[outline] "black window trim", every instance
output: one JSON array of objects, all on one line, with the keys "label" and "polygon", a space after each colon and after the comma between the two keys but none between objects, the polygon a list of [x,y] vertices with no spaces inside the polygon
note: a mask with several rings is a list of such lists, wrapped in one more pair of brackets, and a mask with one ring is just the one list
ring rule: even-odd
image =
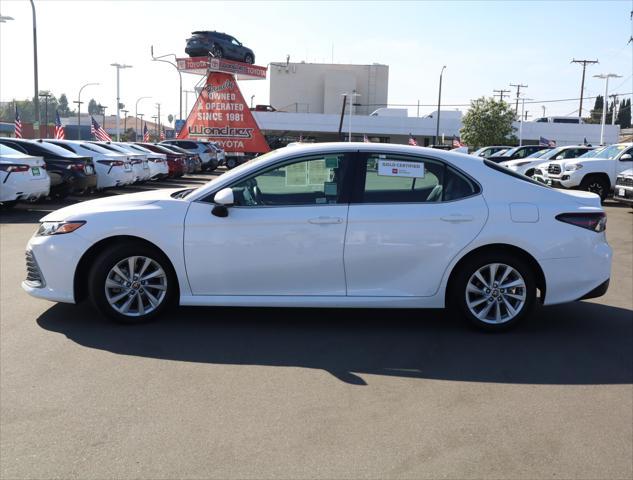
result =
[{"label": "black window trim", "polygon": [[[356,168],[354,172],[354,177],[356,180],[351,197],[350,205],[423,205],[446,204],[464,200],[482,194],[483,188],[481,184],[471,176],[453,164],[442,159],[426,155],[418,155],[407,153],[404,154],[396,152],[373,152],[365,151],[363,152],[356,152],[359,158],[355,159]],[[374,155],[381,154],[386,155],[390,154],[403,156],[413,158],[418,161],[430,160],[442,164],[445,169],[453,169],[455,172],[463,177],[475,187],[475,192],[470,195],[456,199],[450,200],[443,200],[436,202],[365,202],[361,201],[364,192],[366,177],[366,169],[368,157],[373,154]]]}]

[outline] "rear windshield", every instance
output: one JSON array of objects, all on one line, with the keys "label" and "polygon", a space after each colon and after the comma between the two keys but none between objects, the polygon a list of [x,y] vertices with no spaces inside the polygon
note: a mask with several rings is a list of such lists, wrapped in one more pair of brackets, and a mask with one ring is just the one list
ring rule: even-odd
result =
[{"label": "rear windshield", "polygon": [[550,187],[527,176],[516,172],[508,168],[502,166],[488,159],[483,159],[485,165],[492,169],[504,174],[532,184],[538,185],[545,188],[550,188]]}]

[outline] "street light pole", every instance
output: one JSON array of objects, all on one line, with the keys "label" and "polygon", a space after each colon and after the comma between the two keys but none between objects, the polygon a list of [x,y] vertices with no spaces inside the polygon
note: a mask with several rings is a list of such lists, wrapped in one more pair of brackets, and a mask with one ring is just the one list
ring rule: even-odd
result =
[{"label": "street light pole", "polygon": [[[44,97],[45,99],[45,137],[48,138],[48,99],[51,95],[50,92],[46,91],[44,92],[39,93],[39,97]],[[40,135],[41,133],[41,127],[40,129]]]},{"label": "street light pole", "polygon": [[600,145],[604,145],[604,134],[606,119],[606,112],[608,105],[608,92],[609,78],[621,78],[621,76],[613,73],[604,74],[594,75],[594,79],[595,78],[605,79],[605,92],[603,100],[603,107],[602,111],[601,124]]},{"label": "street light pole", "polygon": [[33,0],[29,0],[32,8],[33,41],[33,47],[34,69],[34,97],[35,115],[35,119],[38,123],[41,130],[41,120],[39,100],[38,73],[38,66],[37,43],[37,38],[36,15],[35,6]]},{"label": "street light pole", "polygon": [[127,110],[122,110],[122,111],[124,115],[124,134],[126,133],[127,129],[127,114],[130,112]]},{"label": "street light pole", "polygon": [[176,60],[177,56],[174,54],[167,54],[157,57],[154,56],[153,49],[153,44],[151,47],[151,52],[152,60],[170,64],[176,69],[179,75],[179,119],[182,119],[182,74],[178,67],[176,63],[171,62],[167,60],[163,60],[164,57],[173,56]]},{"label": "street light pole", "polygon": [[74,103],[78,104],[78,111],[77,116],[78,124],[77,122],[78,132],[78,140],[81,140],[81,119],[80,114],[81,104],[84,102],[81,102],[81,93],[85,87],[89,86],[100,85],[100,83],[87,83],[80,88],[78,96],[78,100],[73,102]]},{"label": "street light pole", "polygon": [[[142,129],[143,122],[143,118],[144,114],[143,115],[142,113],[137,115],[140,116],[141,122],[141,127]],[[141,141],[144,141],[143,132],[141,134]],[[136,141],[138,141],[138,134],[136,131]]]},{"label": "street light pole", "polygon": [[437,113],[436,126],[436,132],[434,140],[434,145],[437,145],[439,134],[440,119],[441,99],[442,85],[443,71],[445,70],[446,66],[444,65],[441,70],[439,82],[438,103]]},{"label": "street light pole", "polygon": [[152,97],[148,96],[142,96],[137,99],[135,105],[135,133],[136,137],[138,134],[138,130],[137,117],[139,116],[138,111],[138,105],[139,101],[143,99],[148,99]]},{"label": "street light pole", "polygon": [[116,101],[117,99],[116,112],[116,135],[117,141],[120,141],[120,80],[120,69],[131,68],[133,66],[129,65],[113,63],[110,65],[115,67],[117,71],[117,96]]},{"label": "street light pole", "polygon": [[189,115],[188,104],[188,94],[190,93],[194,94],[197,92],[189,90],[185,90],[185,111],[187,115]]}]

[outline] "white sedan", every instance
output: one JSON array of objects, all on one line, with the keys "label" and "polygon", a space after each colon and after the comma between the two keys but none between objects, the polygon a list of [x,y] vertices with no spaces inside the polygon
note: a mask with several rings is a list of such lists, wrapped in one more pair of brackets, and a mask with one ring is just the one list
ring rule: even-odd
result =
[{"label": "white sedan", "polygon": [[550,305],[603,295],[609,283],[612,252],[605,238],[606,216],[597,196],[588,192],[554,190],[491,162],[473,156],[402,145],[355,143],[310,144],[279,149],[245,164],[196,189],[152,191],[82,202],[48,214],[27,246],[28,276],[22,287],[33,296],[60,302],[76,303],[88,298],[105,314],[121,322],[136,322],[158,315],[170,304],[209,306],[440,308],[449,305],[482,329],[505,329],[529,315],[536,302]]},{"label": "white sedan", "polygon": [[4,206],[13,206],[18,200],[36,200],[49,194],[50,186],[50,178],[47,172],[45,163],[42,157],[36,156],[30,156],[4,145],[0,145],[0,203]]}]

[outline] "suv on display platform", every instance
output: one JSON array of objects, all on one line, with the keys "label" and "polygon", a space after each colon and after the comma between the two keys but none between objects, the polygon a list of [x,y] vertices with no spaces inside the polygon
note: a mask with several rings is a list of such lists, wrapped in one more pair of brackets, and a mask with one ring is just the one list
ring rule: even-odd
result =
[{"label": "suv on display platform", "polygon": [[211,55],[217,58],[225,58],[231,60],[253,64],[255,60],[254,52],[245,46],[235,38],[227,34],[215,31],[193,31],[192,36],[187,41],[185,53],[192,57],[204,56]]}]

